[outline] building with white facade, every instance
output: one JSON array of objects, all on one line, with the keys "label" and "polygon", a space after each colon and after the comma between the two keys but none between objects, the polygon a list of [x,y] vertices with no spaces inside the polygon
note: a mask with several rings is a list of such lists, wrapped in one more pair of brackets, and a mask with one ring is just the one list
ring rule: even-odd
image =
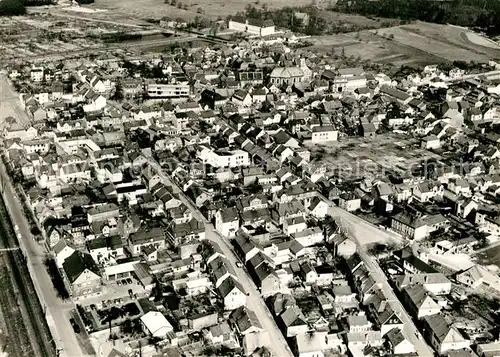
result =
[{"label": "building with white facade", "polygon": [[228,167],[232,168],[234,167],[249,166],[250,162],[249,156],[247,152],[242,150],[214,150],[211,148],[204,146],[203,145],[197,153],[197,157],[201,159],[204,164],[208,164],[214,167]]},{"label": "building with white facade", "polygon": [[327,125],[329,126],[315,126],[312,130],[312,143],[323,143],[333,141],[337,141],[338,137],[338,132],[333,126]]},{"label": "building with white facade", "polygon": [[253,35],[264,36],[272,35],[276,32],[274,23],[270,20],[266,20],[264,21],[256,19],[245,19],[236,17],[228,21],[228,29],[240,32],[246,32]]},{"label": "building with white facade", "polygon": [[152,98],[171,98],[188,97],[190,93],[190,88],[188,84],[183,84],[179,83],[177,84],[147,84],[146,89],[147,95]]}]

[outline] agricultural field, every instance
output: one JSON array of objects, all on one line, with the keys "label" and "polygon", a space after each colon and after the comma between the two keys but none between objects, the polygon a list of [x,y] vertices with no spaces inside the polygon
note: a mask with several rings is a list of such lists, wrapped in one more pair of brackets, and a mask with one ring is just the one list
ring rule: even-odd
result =
[{"label": "agricultural field", "polygon": [[453,26],[432,24],[419,22],[407,25],[378,30],[378,36],[389,37],[395,42],[424,51],[432,55],[451,61],[459,59],[467,61],[472,61],[485,62],[492,58],[500,58],[500,48],[491,48],[492,44],[488,42],[489,46],[484,46],[479,43],[478,39],[482,39],[480,35],[468,36],[471,32],[465,29]]},{"label": "agricultural field", "polygon": [[[111,0],[98,0],[93,4],[85,7],[113,10],[142,18],[155,19],[159,19],[166,17],[174,19],[179,18],[187,21],[192,20],[197,16],[204,16],[213,20],[218,19],[224,19],[228,16],[245,10],[246,5],[251,5],[260,8],[265,5],[269,9],[277,8],[310,5],[311,2],[306,0],[271,0],[265,1],[233,0],[229,1],[225,0],[177,0],[175,6],[170,5],[170,0],[167,5],[164,0],[137,0],[133,1]],[[203,14],[197,13],[202,10]]]},{"label": "agricultural field", "polygon": [[485,62],[491,59],[500,59],[500,46],[484,37],[466,29],[454,26],[433,24],[420,22],[416,22],[406,25],[342,34],[323,36],[317,36],[310,39],[314,49],[337,53],[344,52],[345,56],[358,57],[380,63],[390,63],[396,65],[420,65],[458,60]]}]

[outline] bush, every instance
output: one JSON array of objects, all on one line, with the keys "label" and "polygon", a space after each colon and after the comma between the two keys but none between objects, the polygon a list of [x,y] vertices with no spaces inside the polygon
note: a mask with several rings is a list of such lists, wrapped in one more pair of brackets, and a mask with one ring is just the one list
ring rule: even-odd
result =
[{"label": "bush", "polygon": [[26,11],[23,0],[4,0],[0,1],[0,16],[16,16],[23,15],[27,12]]}]

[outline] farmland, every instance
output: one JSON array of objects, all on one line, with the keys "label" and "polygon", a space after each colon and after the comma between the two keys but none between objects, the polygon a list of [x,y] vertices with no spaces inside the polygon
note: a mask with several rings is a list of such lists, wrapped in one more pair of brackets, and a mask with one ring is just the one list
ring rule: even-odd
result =
[{"label": "farmland", "polygon": [[337,53],[344,52],[345,56],[359,57],[381,63],[391,63],[397,65],[409,65],[435,63],[458,60],[486,62],[490,59],[500,59],[500,47],[479,35],[459,27],[418,22],[405,25],[343,34],[324,36],[318,36],[310,39],[314,48],[318,50],[331,51],[332,49]]},{"label": "farmland", "polygon": [[[302,0],[281,0],[261,1],[235,0],[230,1],[224,0],[178,0],[175,6],[168,4],[163,0],[138,0],[132,1],[110,0],[100,0],[89,6],[91,8],[95,8],[113,10],[122,12],[126,14],[143,18],[159,19],[166,17],[174,19],[179,18],[186,20],[191,20],[198,16],[204,16],[214,20],[219,18],[224,19],[229,15],[233,15],[238,12],[245,10],[245,6],[250,4],[257,7],[261,7],[265,5],[269,9],[277,8],[309,5],[310,2]],[[203,15],[198,14],[198,8],[202,11]]]}]

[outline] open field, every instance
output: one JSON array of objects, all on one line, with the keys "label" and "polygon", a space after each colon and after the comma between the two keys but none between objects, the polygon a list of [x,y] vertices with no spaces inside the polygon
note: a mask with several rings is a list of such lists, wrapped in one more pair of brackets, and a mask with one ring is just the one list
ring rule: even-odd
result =
[{"label": "open field", "polygon": [[287,6],[303,6],[310,5],[312,1],[304,0],[272,0],[256,2],[257,1],[241,0],[178,0],[177,2],[182,4],[182,10],[177,6],[173,6],[165,4],[164,0],[137,0],[133,1],[111,0],[98,0],[94,4],[84,6],[86,7],[112,10],[116,10],[124,13],[142,18],[160,19],[166,17],[174,19],[179,18],[186,20],[191,20],[200,15],[196,12],[200,7],[203,11],[203,15],[214,20],[218,18],[224,19],[229,15],[233,15],[238,12],[244,11],[246,6],[250,4],[260,9],[265,3],[268,9],[279,8]]},{"label": "open field", "polygon": [[459,60],[485,62],[491,59],[500,59],[500,46],[477,34],[459,27],[418,22],[407,25],[342,34],[323,36],[318,36],[311,38],[314,48],[318,50],[330,51],[334,49],[337,54],[343,49],[346,56],[358,57],[381,63],[391,63],[396,65],[425,64]]},{"label": "open field", "polygon": [[[409,137],[391,133],[381,134],[371,138],[349,137],[340,138],[338,142],[333,142],[326,145],[321,145],[309,144],[308,146],[312,153],[313,160],[320,165],[325,165],[330,170],[345,178],[356,179],[354,178],[370,177],[374,178],[382,174],[384,170],[389,170],[403,174],[415,169],[423,159],[440,159],[440,156],[424,149],[421,149],[417,140]],[[412,150],[403,150],[398,148],[395,143],[399,143]]]},{"label": "open field", "polygon": [[481,46],[476,39],[481,38],[478,34],[474,35],[475,42],[471,41],[467,35],[470,31],[454,26],[440,25],[417,22],[413,24],[378,30],[378,36],[393,37],[393,41],[413,47],[449,61],[458,60],[486,62],[492,58],[500,58],[500,48],[495,49],[490,46]]}]

